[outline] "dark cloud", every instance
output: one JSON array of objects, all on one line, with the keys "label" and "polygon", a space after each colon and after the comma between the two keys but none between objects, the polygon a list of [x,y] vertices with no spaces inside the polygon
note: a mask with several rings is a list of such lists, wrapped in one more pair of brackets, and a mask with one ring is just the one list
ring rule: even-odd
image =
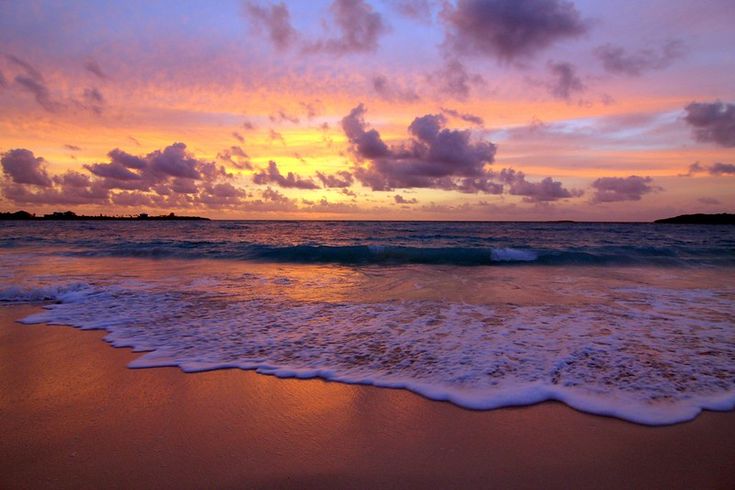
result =
[{"label": "dark cloud", "polygon": [[245,121],[244,121],[242,125],[243,129],[250,131],[256,129],[255,125],[251,122],[247,120]]},{"label": "dark cloud", "polygon": [[37,69],[27,62],[13,55],[6,55],[7,60],[21,69],[25,73],[16,75],[14,79],[15,84],[23,90],[31,94],[39,105],[48,112],[55,112],[62,108],[62,105],[52,99],[50,92],[42,75]]},{"label": "dark cloud", "polygon": [[36,80],[40,82],[44,82],[44,79],[41,73],[33,66],[27,62],[13,55],[6,55],[6,59],[11,63],[17,66],[23,70],[29,78]]},{"label": "dark cloud", "polygon": [[547,177],[538,182],[529,182],[523,172],[516,171],[512,169],[504,169],[496,176],[500,181],[509,185],[509,194],[514,195],[523,196],[525,202],[548,202],[556,200],[581,196],[583,192],[579,190],[569,190],[563,187],[562,183]]},{"label": "dark cloud", "polygon": [[217,158],[224,161],[241,170],[245,169],[249,170],[253,168],[248,154],[239,146],[232,146],[223,150],[217,154]]},{"label": "dark cloud", "polygon": [[164,208],[207,207],[236,207],[246,196],[245,191],[229,182],[230,176],[222,167],[218,167],[213,163],[198,159],[188,151],[183,143],[175,143],[161,150],[157,150],[144,156],[135,156],[118,149],[108,152],[109,162],[83,165],[89,174],[70,171],[50,178],[43,166],[43,158],[37,158],[28,149],[12,150],[3,155],[2,163],[4,172],[8,178],[3,182],[2,193],[9,200],[19,203],[52,204],[113,204],[129,206],[151,206]]},{"label": "dark cloud", "polygon": [[382,140],[378,132],[373,129],[366,129],[364,118],[366,110],[363,104],[359,104],[358,106],[352,109],[349,115],[342,119],[342,127],[348,139],[353,146],[356,154],[359,158],[372,159],[383,158],[388,156],[390,152],[387,146]]},{"label": "dark cloud", "polygon": [[489,56],[508,62],[531,57],[538,52],[559,41],[580,36],[587,31],[587,27],[573,3],[560,0],[458,0],[455,6],[448,5],[441,14],[447,29],[445,46],[456,53]]},{"label": "dark cloud", "polygon": [[472,87],[483,85],[485,82],[481,75],[468,72],[463,63],[456,59],[449,59],[445,63],[439,70],[429,75],[429,80],[435,84],[441,93],[459,100],[466,100],[470,95]]},{"label": "dark cloud", "polygon": [[113,162],[109,163],[105,163],[85,164],[84,167],[93,174],[99,177],[121,181],[142,181],[143,177],[138,174],[133,172],[118,162]]},{"label": "dark cloud", "polygon": [[363,0],[334,0],[330,7],[335,26],[339,32],[337,37],[318,41],[307,48],[308,51],[327,51],[337,54],[343,54],[375,51],[378,47],[378,43],[380,36],[389,30],[378,12],[374,11],[371,5]]},{"label": "dark cloud", "polygon": [[319,189],[318,185],[310,179],[303,179],[294,173],[290,172],[285,176],[282,175],[274,161],[269,161],[268,167],[253,176],[253,182],[260,185],[269,184],[274,184],[286,188],[311,189]]},{"label": "dark cloud", "polygon": [[715,175],[735,175],[735,164],[731,164],[725,163],[717,162],[710,166],[708,170],[710,174]]},{"label": "dark cloud", "polygon": [[61,106],[59,103],[52,100],[49,90],[42,81],[22,75],[17,75],[14,82],[24,90],[32,94],[37,103],[44,109],[49,112],[55,112],[59,110]]},{"label": "dark cloud", "polygon": [[566,62],[549,62],[547,66],[552,78],[547,84],[547,88],[549,92],[553,97],[566,100],[570,100],[574,94],[585,90],[585,86],[581,79],[576,72],[576,68],[573,64]]},{"label": "dark cloud", "polygon": [[83,97],[83,107],[97,114],[101,114],[105,103],[104,97],[98,89],[94,88],[88,88],[84,90],[82,97]]},{"label": "dark cloud", "polygon": [[649,71],[665,69],[684,54],[684,47],[682,42],[677,40],[667,41],[659,50],[649,48],[641,49],[635,52],[627,52],[623,47],[607,44],[594,49],[594,54],[602,63],[605,70],[611,73],[632,76],[639,76],[645,72]]},{"label": "dark cloud", "polygon": [[712,142],[725,147],[735,147],[735,104],[723,103],[719,101],[711,103],[701,103],[695,102],[691,103],[685,107],[686,115],[684,119],[687,123],[693,127],[695,140],[702,142]]},{"label": "dark cloud", "polygon": [[642,177],[633,175],[625,178],[619,177],[605,177],[595,180],[591,186],[596,190],[591,200],[595,203],[601,203],[623,201],[629,200],[633,201],[637,201],[641,199],[643,195],[659,189],[652,185],[653,180],[649,177]]},{"label": "dark cloud", "polygon": [[711,175],[717,176],[728,175],[735,175],[735,164],[716,162],[709,166],[702,166],[699,162],[695,162],[688,167],[688,172],[685,174],[679,174],[680,177],[690,177],[700,173],[708,172]]},{"label": "dark cloud", "polygon": [[484,120],[479,116],[467,113],[462,113],[456,110],[451,109],[442,107],[440,110],[442,113],[454,118],[462,120],[478,126],[484,126]]},{"label": "dark cloud", "polygon": [[80,147],[75,145],[69,144],[65,144],[64,147],[65,148],[71,151],[80,151],[81,149]]},{"label": "dark cloud", "polygon": [[397,204],[414,204],[418,203],[417,199],[415,198],[407,199],[402,196],[402,195],[397,194],[395,195],[394,196],[394,202]]},{"label": "dark cloud", "polygon": [[317,171],[316,176],[322,183],[325,188],[346,188],[351,186],[354,181],[354,179],[351,173],[347,171],[340,171],[334,174],[326,174]]},{"label": "dark cloud", "polygon": [[[471,142],[471,132],[467,130],[452,130],[444,128],[446,121],[443,115],[426,115],[415,119],[408,128],[413,140],[408,145],[389,149],[375,129],[368,129],[364,120],[365,108],[361,103],[342,120],[342,126],[355,154],[358,158],[369,162],[368,167],[359,167],[355,173],[357,179],[374,190],[390,190],[396,188],[427,187],[463,190],[469,192],[477,192],[468,184],[473,179],[480,179],[488,177],[484,166],[493,162],[496,149],[492,142]],[[463,182],[468,182],[467,188],[462,187]]]},{"label": "dark cloud", "polygon": [[264,7],[249,1],[244,3],[244,13],[256,30],[266,29],[272,43],[277,49],[282,50],[289,48],[298,36],[297,32],[292,26],[290,20],[290,13],[287,6],[283,2]]},{"label": "dark cloud", "polygon": [[270,121],[274,123],[279,123],[288,122],[294,124],[298,124],[300,121],[298,117],[287,114],[284,110],[278,110],[278,111],[270,115],[269,116]]},{"label": "dark cloud", "polygon": [[102,80],[106,80],[109,78],[97,62],[93,60],[89,60],[84,64],[84,68],[89,72],[96,76],[98,78]]},{"label": "dark cloud", "polygon": [[44,159],[40,157],[36,157],[30,150],[24,149],[14,149],[8,151],[2,155],[1,162],[3,169],[3,173],[13,182],[17,184],[25,184],[44,187],[51,187],[53,183],[47,172]]},{"label": "dark cloud", "polygon": [[402,89],[391,84],[385,76],[378,75],[372,78],[372,85],[375,92],[385,100],[390,101],[394,101],[394,100],[406,102],[413,102],[419,100],[419,97],[413,89]]}]

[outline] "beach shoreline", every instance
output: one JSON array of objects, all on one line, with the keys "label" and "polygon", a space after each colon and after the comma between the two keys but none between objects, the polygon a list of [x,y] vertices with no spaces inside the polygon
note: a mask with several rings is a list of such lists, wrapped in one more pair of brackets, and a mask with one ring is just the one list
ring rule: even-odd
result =
[{"label": "beach shoreline", "polygon": [[502,487],[529,488],[596,487],[732,488],[735,482],[735,412],[704,412],[692,422],[666,427],[646,427],[611,418],[584,414],[556,402],[482,412],[463,409],[447,403],[430,401],[407,391],[312,380],[281,379],[236,369],[187,374],[176,368],[128,369],[126,365],[139,354],[103,345],[104,332],[84,332],[68,327],[20,324],[15,321],[39,309],[31,306],[0,307],[0,455],[0,487],[9,488],[175,487],[179,488],[290,487]]}]

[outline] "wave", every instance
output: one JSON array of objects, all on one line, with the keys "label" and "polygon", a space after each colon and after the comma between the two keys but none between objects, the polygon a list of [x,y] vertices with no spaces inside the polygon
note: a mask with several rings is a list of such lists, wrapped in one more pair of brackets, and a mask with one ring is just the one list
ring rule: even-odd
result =
[{"label": "wave", "polygon": [[477,266],[527,264],[555,266],[576,265],[630,265],[634,266],[655,265],[660,266],[703,265],[715,265],[730,266],[735,265],[735,255],[730,251],[695,250],[689,249],[684,251],[657,247],[597,247],[566,249],[537,249],[517,247],[474,248],[464,247],[422,247],[375,245],[347,245],[343,246],[309,245],[278,246],[255,244],[203,242],[165,242],[160,240],[147,242],[126,242],[73,251],[73,255],[96,256],[123,256],[153,258],[210,259],[246,260],[282,263],[361,265],[398,265],[411,264]]}]

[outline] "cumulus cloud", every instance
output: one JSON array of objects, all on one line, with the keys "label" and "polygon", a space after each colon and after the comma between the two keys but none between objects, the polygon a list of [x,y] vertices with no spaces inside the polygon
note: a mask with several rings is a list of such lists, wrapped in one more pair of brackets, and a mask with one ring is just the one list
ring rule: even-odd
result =
[{"label": "cumulus cloud", "polygon": [[245,190],[234,186],[224,168],[197,158],[187,150],[183,143],[175,143],[163,149],[154,151],[143,156],[135,156],[118,149],[108,152],[109,162],[84,164],[84,168],[89,174],[72,171],[51,177],[45,169],[44,160],[25,149],[11,150],[3,155],[2,162],[6,178],[3,182],[2,193],[8,199],[16,203],[55,204],[114,204],[128,206],[152,206],[165,208],[206,207],[234,207],[246,197]]},{"label": "cumulus cloud", "polygon": [[361,164],[356,167],[353,173],[358,181],[375,191],[387,191],[403,188],[432,188],[471,193],[501,194],[505,184],[509,185],[509,194],[523,196],[525,201],[542,202],[579,196],[582,192],[566,190],[560,182],[547,178],[539,182],[528,182],[524,174],[507,168],[497,174],[487,167],[494,162],[496,147],[491,142],[473,140],[471,130],[454,130],[445,128],[446,118],[440,114],[431,114],[415,118],[408,129],[410,141],[401,145],[390,147],[384,143],[377,130],[368,128],[364,118],[367,109],[361,103],[342,119],[342,126],[351,146],[351,150]]},{"label": "cumulus cloud", "polygon": [[585,90],[585,86],[581,79],[576,72],[576,68],[573,64],[566,62],[549,62],[547,66],[551,76],[551,80],[547,84],[547,88],[549,92],[553,97],[566,100],[570,100],[574,94]]},{"label": "cumulus cloud", "polygon": [[442,107],[440,110],[442,113],[451,117],[465,121],[478,126],[483,126],[484,122],[483,118],[479,116],[467,113],[462,113],[456,110]]},{"label": "cumulus cloud", "polygon": [[25,184],[43,187],[50,187],[53,183],[46,170],[45,160],[41,157],[35,157],[32,151],[25,149],[12,149],[2,155],[1,161],[4,175],[16,184]]},{"label": "cumulus cloud", "polygon": [[725,103],[718,101],[710,103],[701,103],[695,102],[691,103],[685,107],[686,115],[683,119],[693,128],[695,140],[702,142],[712,142],[725,147],[735,147],[735,104]]},{"label": "cumulus cloud", "polygon": [[407,199],[402,196],[402,195],[397,194],[393,196],[394,198],[394,202],[397,204],[414,204],[418,203],[417,199],[415,198]]},{"label": "cumulus cloud", "polygon": [[538,182],[529,182],[523,172],[505,168],[498,175],[498,180],[509,185],[509,194],[514,195],[523,196],[524,201],[529,202],[548,202],[556,200],[581,196],[583,192],[579,190],[569,190],[563,187],[562,183],[551,178],[547,177]]},{"label": "cumulus cloud", "polygon": [[354,179],[351,173],[347,171],[340,171],[334,174],[327,174],[317,171],[316,173],[317,177],[322,183],[325,188],[346,188],[351,186],[354,181]]},{"label": "cumulus cloud", "polygon": [[372,85],[375,92],[385,100],[392,101],[396,100],[406,102],[413,102],[419,100],[418,94],[412,89],[404,89],[397,87],[390,83],[386,77],[381,75],[378,75],[372,78]]},{"label": "cumulus cloud", "polygon": [[587,31],[587,26],[572,2],[560,0],[458,0],[455,6],[449,5],[443,10],[442,17],[447,28],[445,46],[456,53],[494,57],[500,61],[509,62],[531,57],[540,51],[559,41],[580,36]]},{"label": "cumulus cloud", "polygon": [[628,52],[622,47],[610,44],[600,46],[594,50],[594,54],[602,63],[605,70],[611,73],[632,76],[639,76],[645,72],[664,69],[671,65],[674,61],[682,57],[684,53],[684,44],[678,40],[671,40],[666,43],[658,50],[649,48],[641,49],[634,52]]},{"label": "cumulus cloud", "polygon": [[602,203],[622,201],[638,201],[646,194],[659,189],[652,185],[652,178],[633,175],[625,178],[619,177],[605,177],[597,179],[592,183],[595,193],[592,198],[592,202],[597,203]]},{"label": "cumulus cloud", "polygon": [[250,20],[253,27],[258,31],[265,29],[271,41],[276,48],[280,50],[284,50],[290,47],[297,38],[298,34],[291,24],[290,17],[290,13],[287,6],[282,2],[265,7],[249,1],[243,4],[243,11],[246,17]]},{"label": "cumulus cloud", "polygon": [[708,170],[710,174],[715,175],[735,175],[735,164],[731,164],[725,163],[717,162],[710,166]]},{"label": "cumulus cloud", "polygon": [[370,4],[362,0],[334,0],[330,7],[334,23],[339,35],[335,37],[318,41],[307,48],[308,51],[326,51],[338,54],[375,51],[378,47],[380,36],[388,31],[387,26],[379,12],[375,11]]},{"label": "cumulus cloud", "polygon": [[260,171],[253,176],[253,182],[260,185],[269,184],[274,184],[286,188],[311,189],[318,189],[319,187],[312,179],[303,179],[290,171],[286,176],[283,176],[274,161],[269,161],[267,168]]},{"label": "cumulus cloud", "polygon": [[407,146],[390,149],[382,140],[376,129],[368,129],[364,120],[365,108],[361,103],[351,111],[341,122],[356,157],[369,161],[369,166],[357,168],[355,175],[361,182],[375,190],[390,190],[394,188],[427,187],[462,190],[475,193],[478,189],[473,189],[471,183],[475,180],[481,181],[487,177],[484,166],[493,162],[496,149],[492,143],[482,141],[472,142],[470,130],[452,130],[444,128],[446,121],[443,115],[427,115],[415,118],[408,129],[412,140]]},{"label": "cumulus cloud", "polygon": [[700,173],[706,172],[714,176],[735,175],[735,164],[716,162],[709,166],[705,166],[696,161],[688,167],[687,173],[678,175],[681,177],[690,177]]}]

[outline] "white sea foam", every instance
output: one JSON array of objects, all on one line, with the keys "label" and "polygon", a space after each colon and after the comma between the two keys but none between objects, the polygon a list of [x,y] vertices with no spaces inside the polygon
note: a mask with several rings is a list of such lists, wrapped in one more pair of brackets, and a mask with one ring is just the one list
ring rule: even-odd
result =
[{"label": "white sea foam", "polygon": [[[405,388],[437,400],[447,400],[467,408],[484,409],[557,400],[581,410],[653,425],[676,423],[694,418],[702,409],[725,410],[735,407],[735,337],[733,292],[645,287],[621,288],[609,291],[612,301],[580,305],[483,305],[424,300],[361,302],[295,301],[279,294],[262,294],[247,300],[213,292],[219,281],[201,278],[176,288],[126,283],[99,285],[80,283],[45,286],[35,289],[9,288],[0,291],[0,298],[10,301],[54,300],[42,312],[29,316],[23,322],[72,325],[84,329],[106,329],[110,344],[147,352],[131,363],[131,367],[177,366],[188,372],[236,367],[283,377],[316,377],[345,382]],[[296,281],[265,281],[251,274],[242,278],[244,288],[250,282],[259,288],[269,282],[285,288],[300,287]]]}]

